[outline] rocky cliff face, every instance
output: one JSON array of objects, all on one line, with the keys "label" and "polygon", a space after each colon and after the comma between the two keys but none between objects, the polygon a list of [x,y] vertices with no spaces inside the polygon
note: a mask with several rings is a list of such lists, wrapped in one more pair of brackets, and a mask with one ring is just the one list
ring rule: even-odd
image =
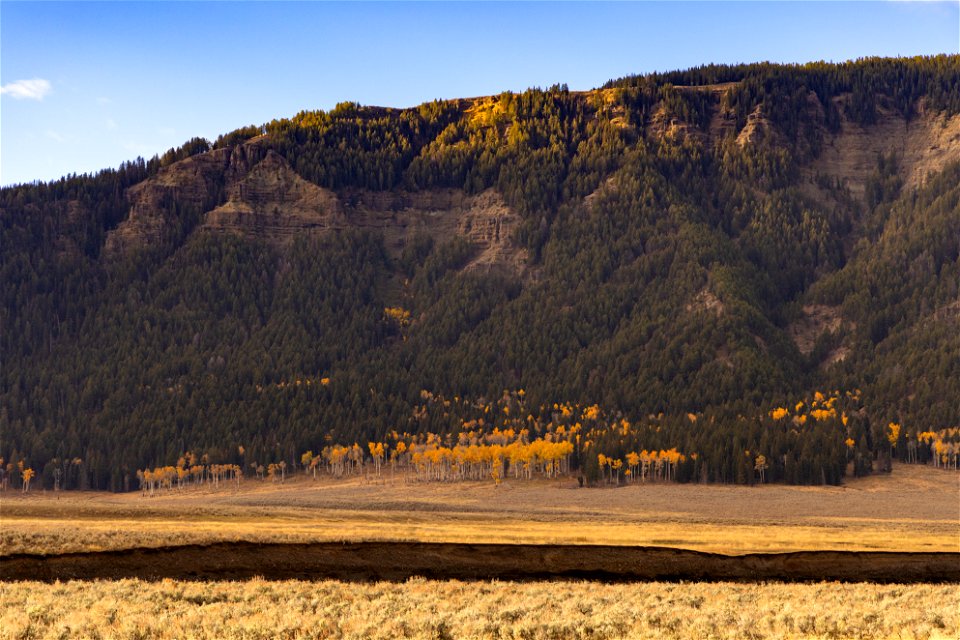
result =
[{"label": "rocky cliff face", "polygon": [[766,116],[759,104],[748,116],[744,126],[737,135],[736,142],[739,146],[770,147],[782,146],[786,143],[783,137]]},{"label": "rocky cliff face", "polygon": [[201,232],[220,233],[234,233],[261,238],[273,244],[285,245],[301,234],[346,228],[347,223],[341,212],[336,194],[306,181],[296,174],[285,160],[271,150],[266,157],[227,189],[227,201],[207,213],[200,228]]},{"label": "rocky cliff face", "polygon": [[130,188],[126,195],[130,205],[129,217],[107,236],[104,252],[108,258],[126,254],[134,250],[152,247],[162,243],[183,220],[187,211],[200,213],[213,207],[222,196],[225,185],[235,182],[257,163],[264,153],[264,148],[256,143],[218,149],[191,157],[162,168],[156,176]]},{"label": "rocky cliff face", "polygon": [[[840,132],[827,136],[821,154],[811,165],[810,172],[839,178],[856,197],[863,197],[866,181],[876,170],[878,154],[894,155],[899,163],[905,186],[910,188],[921,185],[929,173],[941,171],[949,161],[960,157],[960,114],[949,118],[941,114],[934,114],[924,109],[922,103],[919,114],[908,122],[898,114],[887,109],[879,109],[877,121],[874,125],[864,127],[843,117]],[[842,97],[839,101],[840,113],[844,113]]]},{"label": "rocky cliff face", "polygon": [[427,234],[440,244],[460,235],[474,243],[478,251],[466,270],[503,270],[523,276],[527,269],[527,252],[516,246],[512,236],[521,219],[493,189],[474,196],[457,189],[376,192],[351,190],[338,194],[302,179],[279,154],[263,148],[260,141],[198,155],[166,167],[155,177],[131,188],[126,195],[131,204],[129,217],[107,236],[105,255],[115,258],[136,250],[156,246],[167,239],[187,209],[201,213],[197,233],[229,233],[256,238],[282,248],[303,234],[321,234],[350,229],[364,229],[382,232],[388,252],[397,257],[414,237]]},{"label": "rocky cliff face", "polygon": [[415,192],[355,192],[344,195],[342,202],[347,219],[353,227],[377,230],[383,233],[387,251],[397,256],[415,236],[428,235],[440,244],[458,236],[466,238],[477,248],[476,256],[466,265],[465,270],[501,270],[520,275],[527,275],[528,259],[527,251],[518,247],[513,239],[514,231],[521,221],[519,215],[507,206],[500,195],[493,189],[472,196],[456,188]]},{"label": "rocky cliff face", "polygon": [[[868,126],[860,125],[847,117],[847,107],[852,96],[845,94],[834,98],[833,103],[840,115],[840,128],[835,134],[822,129],[823,144],[817,158],[803,170],[812,183],[816,175],[838,178],[855,198],[862,199],[867,180],[876,172],[878,155],[894,155],[898,161],[905,186],[909,188],[921,185],[929,174],[941,171],[947,163],[960,157],[960,114],[950,117],[930,111],[923,100],[919,102],[916,116],[909,120],[888,107],[878,106],[877,122]],[[735,117],[731,111],[723,106],[723,93],[735,83],[681,88],[683,92],[709,93],[713,104],[709,125],[705,131],[671,116],[662,105],[656,107],[644,131],[649,137],[687,140],[712,145],[731,135],[740,147],[778,148],[790,145],[786,138],[759,105],[749,114],[743,127],[737,130]],[[806,108],[815,120],[823,120],[824,108],[814,92],[809,91]],[[812,197],[823,200],[813,187],[806,189]]]}]

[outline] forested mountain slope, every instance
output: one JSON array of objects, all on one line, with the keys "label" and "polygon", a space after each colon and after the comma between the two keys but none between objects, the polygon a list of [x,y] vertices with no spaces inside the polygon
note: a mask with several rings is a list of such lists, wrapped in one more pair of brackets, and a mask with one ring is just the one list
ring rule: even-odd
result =
[{"label": "forested mountain slope", "polygon": [[[548,421],[554,403],[598,404],[611,421],[694,415],[681,428],[716,461],[763,447],[757,416],[819,390],[859,391],[846,434],[804,440],[804,457],[852,439],[860,456],[884,456],[887,423],[903,423],[902,440],[960,423],[960,57],[872,59],[842,64],[716,66],[618,80],[591,92],[572,92],[563,87],[465,100],[438,101],[405,111],[343,103],[330,112],[310,112],[229,133],[212,143],[197,138],[163,156],[101,173],[0,190],[2,317],[0,397],[0,456],[38,467],[44,482],[68,459],[67,485],[128,489],[135,469],[174,462],[187,449],[231,462],[241,445],[250,460],[296,460],[305,449],[381,437],[393,430],[455,432],[463,426],[455,410],[422,414],[423,393],[488,406],[508,390],[524,389],[524,408]],[[790,481],[839,481],[841,471],[782,477]],[[491,415],[490,428],[508,419]]]}]

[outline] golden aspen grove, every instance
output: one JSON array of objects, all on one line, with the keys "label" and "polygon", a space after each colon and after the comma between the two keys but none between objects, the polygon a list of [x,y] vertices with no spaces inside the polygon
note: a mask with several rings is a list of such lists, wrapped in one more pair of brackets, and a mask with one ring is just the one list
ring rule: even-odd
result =
[{"label": "golden aspen grove", "polygon": [[[723,447],[718,456],[697,426],[707,425],[707,432],[720,430],[714,416],[689,413],[678,417],[650,416],[638,423],[604,412],[599,406],[564,403],[538,406],[535,416],[526,405],[523,389],[505,393],[495,402],[469,401],[459,397],[448,399],[425,390],[406,425],[416,432],[391,430],[383,442],[326,445],[316,454],[310,449],[289,464],[316,479],[319,472],[335,478],[362,477],[367,479],[430,482],[525,480],[569,476],[597,485],[668,482],[734,482],[751,484],[785,480],[797,484],[838,484],[848,469],[856,476],[871,472],[874,456],[867,439],[874,438],[881,444],[879,465],[888,465],[894,457],[912,464],[925,464],[940,470],[957,470],[960,459],[960,429],[955,427],[936,431],[907,431],[894,422],[871,433],[859,417],[864,414],[859,391],[827,394],[818,391],[803,400],[776,407],[750,419],[739,415],[737,431],[755,433],[733,465],[723,463],[730,449]],[[202,484],[215,488],[240,482],[244,476],[241,464],[196,464],[197,457],[188,451],[175,465],[136,472],[144,494]],[[268,462],[265,477],[263,464],[248,462],[248,475],[282,483],[286,477],[287,461]],[[805,441],[823,442],[825,436],[834,448],[809,458],[797,455]],[[455,430],[436,433],[428,429],[443,424],[456,425]],[[245,449],[239,445],[237,455],[242,458]]]}]

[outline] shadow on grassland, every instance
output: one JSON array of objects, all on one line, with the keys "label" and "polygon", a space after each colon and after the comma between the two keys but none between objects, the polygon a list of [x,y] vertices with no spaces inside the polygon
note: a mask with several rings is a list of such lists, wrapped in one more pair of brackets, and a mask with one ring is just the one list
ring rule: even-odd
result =
[{"label": "shadow on grassland", "polygon": [[289,544],[236,542],[52,555],[17,554],[0,557],[0,580],[139,579],[240,580],[258,576],[268,579],[333,579],[347,581],[400,581],[416,576],[434,579],[482,580],[535,580],[568,579],[619,582],[656,580],[721,581],[820,581],[824,580],[909,583],[924,582],[960,582],[960,553],[934,552],[926,553],[821,551],[730,556],[671,548],[592,545],[551,545],[379,542]]}]

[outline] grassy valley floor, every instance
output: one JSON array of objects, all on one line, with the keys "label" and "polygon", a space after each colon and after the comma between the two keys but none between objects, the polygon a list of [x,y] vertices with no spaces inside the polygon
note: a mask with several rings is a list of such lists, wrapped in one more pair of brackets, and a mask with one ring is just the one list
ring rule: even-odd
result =
[{"label": "grassy valley floor", "polygon": [[311,479],[299,475],[282,485],[249,480],[237,488],[190,488],[145,498],[139,494],[65,493],[2,494],[0,498],[0,554],[90,551],[234,541],[270,542],[385,541],[558,544],[599,544],[664,546],[727,554],[762,553],[816,550],[879,551],[960,551],[960,474],[919,466],[897,465],[892,474],[851,480],[841,487],[745,486],[654,484],[616,488],[580,489],[574,480],[507,482],[500,486],[482,482],[441,484],[412,483],[399,476],[378,481]]},{"label": "grassy valley floor", "polygon": [[[841,487],[676,485],[668,484],[580,490],[574,481],[437,484],[412,484],[399,477],[380,481],[295,478],[280,486],[248,480],[238,489],[193,488],[159,495],[88,493],[4,494],[0,499],[0,554],[55,553],[237,541],[269,542],[384,541],[602,544],[667,546],[728,554],[835,549],[869,551],[960,551],[960,509],[957,473],[899,464],[892,474],[851,481]],[[395,583],[254,579],[242,581],[121,580],[0,582],[0,638],[552,638],[654,638],[765,638],[954,639],[960,636],[960,594],[956,584],[649,582],[611,584],[571,581],[473,581],[412,579]]]}]

